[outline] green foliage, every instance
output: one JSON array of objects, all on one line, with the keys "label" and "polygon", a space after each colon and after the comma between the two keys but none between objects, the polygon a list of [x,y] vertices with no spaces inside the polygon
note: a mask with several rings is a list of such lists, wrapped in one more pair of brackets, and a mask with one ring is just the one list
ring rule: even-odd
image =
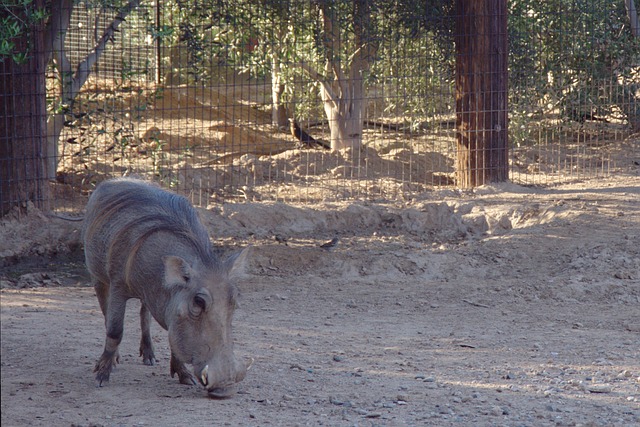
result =
[{"label": "green foliage", "polygon": [[397,27],[393,28],[385,38],[371,74],[370,85],[381,90],[384,96],[385,113],[390,113],[391,117],[400,116],[416,126],[429,117],[453,113],[455,107],[451,101],[455,85],[455,59],[448,48],[454,45],[452,40],[444,45],[440,44],[435,33],[430,30],[420,34]]},{"label": "green foliage", "polygon": [[35,7],[32,0],[3,0],[0,4],[0,10],[2,17],[0,20],[0,62],[7,60],[11,60],[19,64],[23,64],[28,60],[30,52],[33,49],[30,34],[34,27],[45,22],[48,15],[46,9]]},{"label": "green foliage", "polygon": [[[526,119],[535,120],[554,114],[565,120],[584,121],[585,117],[596,115],[604,118],[622,114],[629,120],[638,113],[638,101],[635,94],[640,84],[633,74],[638,73],[640,64],[640,41],[632,37],[623,1],[613,2],[602,0],[552,0],[543,2],[534,0],[513,0],[509,2],[510,103],[517,119],[526,125]],[[524,133],[516,142],[523,142],[528,137]]]}]

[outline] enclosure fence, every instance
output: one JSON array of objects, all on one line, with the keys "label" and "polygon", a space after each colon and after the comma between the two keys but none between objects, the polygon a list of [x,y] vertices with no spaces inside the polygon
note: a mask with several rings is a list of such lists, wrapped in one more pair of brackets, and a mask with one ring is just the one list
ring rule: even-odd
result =
[{"label": "enclosure fence", "polygon": [[[46,181],[45,205],[56,210],[77,210],[98,182],[112,177],[134,175],[161,183],[204,207],[221,201],[268,200],[309,203],[350,199],[403,200],[434,188],[460,186],[460,168],[487,168],[486,163],[461,161],[461,135],[502,135],[503,142],[489,158],[502,155],[509,180],[521,185],[547,185],[637,171],[640,158],[640,44],[634,0],[479,1],[488,16],[504,21],[505,31],[489,35],[488,42],[504,39],[504,98],[497,83],[488,85],[493,100],[503,98],[505,124],[486,123],[503,108],[493,101],[477,106],[484,114],[468,129],[459,111],[461,102],[460,86],[484,79],[499,81],[501,64],[480,75],[481,64],[469,62],[468,75],[460,76],[461,40],[488,35],[467,33],[474,25],[465,25],[466,1],[426,1],[190,0],[117,0],[113,2],[53,0],[44,22],[42,52],[33,44],[21,45],[33,56],[44,56],[44,80],[46,109],[40,112],[43,128],[40,173],[26,178]],[[4,134],[0,135],[0,167],[8,170],[15,161],[19,117],[12,116],[16,93],[4,82],[0,96]],[[25,195],[2,185],[2,204],[23,203]],[[3,52],[0,74],[7,83],[15,70],[10,53]],[[490,51],[488,66],[502,61]],[[3,172],[2,180],[17,179]]]}]

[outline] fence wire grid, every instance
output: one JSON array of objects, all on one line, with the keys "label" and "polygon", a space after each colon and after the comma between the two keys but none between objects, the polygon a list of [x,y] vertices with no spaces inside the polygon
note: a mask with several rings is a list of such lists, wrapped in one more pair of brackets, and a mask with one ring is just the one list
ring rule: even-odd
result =
[{"label": "fence wire grid", "polygon": [[[70,209],[99,182],[113,176],[134,175],[150,179],[189,197],[201,207],[224,200],[270,200],[311,203],[324,200],[361,199],[399,200],[436,187],[456,186],[457,135],[456,98],[456,17],[458,1],[312,1],[138,0],[113,2],[52,0],[49,19],[59,19],[62,42],[47,66],[46,80],[48,148],[45,161],[52,209]],[[508,178],[521,185],[546,185],[637,170],[640,126],[640,38],[632,25],[636,16],[634,1],[573,0],[511,1],[507,3],[508,89]],[[80,84],[82,67],[88,67],[88,78]],[[492,129],[471,129],[482,134]],[[0,144],[9,144],[7,134]]]}]

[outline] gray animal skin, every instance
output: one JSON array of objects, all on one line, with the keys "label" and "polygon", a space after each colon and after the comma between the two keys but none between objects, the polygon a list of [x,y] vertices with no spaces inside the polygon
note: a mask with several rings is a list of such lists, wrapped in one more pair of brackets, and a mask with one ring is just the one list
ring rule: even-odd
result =
[{"label": "gray animal skin", "polygon": [[206,387],[210,397],[228,397],[234,393],[234,385],[243,380],[249,365],[234,356],[232,332],[232,320],[238,293],[233,281],[240,273],[247,257],[248,248],[224,261],[215,256],[207,231],[200,221],[195,210],[185,198],[141,180],[122,178],[106,181],[98,185],[87,203],[83,233],[86,263],[105,319],[106,339],[104,351],[95,367],[97,385],[101,386],[108,382],[113,366],[119,362],[118,348],[122,338],[126,301],[131,298],[141,299],[140,319],[142,332],[140,351],[144,365],[154,365],[156,361],[150,334],[151,315],[168,332],[171,351],[170,372],[172,377],[177,374],[182,384],[196,384],[196,379],[184,364],[192,364],[198,381]]}]

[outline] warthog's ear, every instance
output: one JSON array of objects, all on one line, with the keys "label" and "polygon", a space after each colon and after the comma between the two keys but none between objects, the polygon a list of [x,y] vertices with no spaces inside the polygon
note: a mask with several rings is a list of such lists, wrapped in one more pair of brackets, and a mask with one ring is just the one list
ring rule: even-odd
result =
[{"label": "warthog's ear", "polygon": [[174,285],[184,285],[188,283],[190,279],[192,270],[191,267],[183,258],[175,256],[164,256],[162,259],[165,267],[164,271],[165,285],[173,286]]},{"label": "warthog's ear", "polygon": [[228,277],[236,278],[241,277],[244,273],[247,262],[248,257],[252,247],[248,246],[241,251],[232,255],[225,261],[224,265],[225,269],[228,273]]}]

